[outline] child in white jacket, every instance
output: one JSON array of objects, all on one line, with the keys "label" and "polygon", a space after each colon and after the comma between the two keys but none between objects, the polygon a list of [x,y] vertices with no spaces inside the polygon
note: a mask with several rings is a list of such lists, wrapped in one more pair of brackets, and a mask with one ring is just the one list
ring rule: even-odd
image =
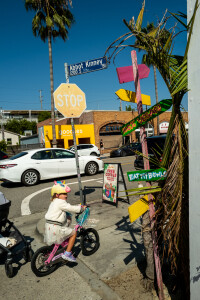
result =
[{"label": "child in white jacket", "polygon": [[62,258],[66,260],[75,262],[76,260],[74,256],[72,255],[71,251],[75,242],[77,234],[75,230],[69,227],[71,223],[71,217],[70,212],[75,213],[79,213],[83,211],[86,206],[76,205],[70,205],[67,201],[68,193],[72,190],[68,186],[62,183],[54,182],[54,185],[51,190],[51,203],[45,216],[46,222],[45,226],[45,230],[44,241],[49,245],[56,244],[60,244],[68,238],[69,238],[69,242],[66,250],[62,257]]}]

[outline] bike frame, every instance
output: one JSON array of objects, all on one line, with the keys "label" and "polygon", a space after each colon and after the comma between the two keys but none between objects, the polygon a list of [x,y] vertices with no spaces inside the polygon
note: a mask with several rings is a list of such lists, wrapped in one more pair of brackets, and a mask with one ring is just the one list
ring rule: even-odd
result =
[{"label": "bike frame", "polygon": [[[60,246],[63,248],[66,248],[69,242],[69,238],[68,238],[60,244],[55,244],[53,249],[50,254],[48,258],[44,263],[47,265],[56,260],[60,258],[64,253],[65,252],[62,252],[59,254],[55,256],[53,255],[55,255],[57,251]],[[79,228],[81,229],[84,227],[77,224],[76,225],[74,228],[76,232],[77,232]]]}]

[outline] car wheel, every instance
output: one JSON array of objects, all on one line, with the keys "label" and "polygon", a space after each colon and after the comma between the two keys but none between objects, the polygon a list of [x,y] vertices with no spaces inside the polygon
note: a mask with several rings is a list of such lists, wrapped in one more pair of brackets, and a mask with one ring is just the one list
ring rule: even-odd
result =
[{"label": "car wheel", "polygon": [[87,163],[85,170],[85,172],[86,174],[91,176],[92,175],[93,175],[97,174],[98,170],[98,165],[94,162],[91,162]]},{"label": "car wheel", "polygon": [[96,152],[92,152],[91,154],[90,152],[90,155],[95,156],[97,156],[97,153]]},{"label": "car wheel", "polygon": [[38,183],[39,181],[39,174],[36,170],[30,169],[26,171],[25,171],[22,176],[22,179],[21,180],[24,185],[28,186],[32,186]]},{"label": "car wheel", "polygon": [[121,157],[125,157],[126,155],[126,154],[123,150],[121,153]]}]

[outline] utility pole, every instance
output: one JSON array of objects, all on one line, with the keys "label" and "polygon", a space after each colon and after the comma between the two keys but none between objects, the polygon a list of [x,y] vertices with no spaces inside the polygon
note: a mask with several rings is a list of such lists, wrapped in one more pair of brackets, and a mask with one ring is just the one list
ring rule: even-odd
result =
[{"label": "utility pole", "polygon": [[43,98],[42,94],[42,90],[39,90],[40,94],[40,98],[41,108],[42,111],[42,103],[43,99],[41,98]]},{"label": "utility pole", "polygon": [[2,136],[2,140],[5,140],[4,131],[4,112],[1,108],[1,126]]}]

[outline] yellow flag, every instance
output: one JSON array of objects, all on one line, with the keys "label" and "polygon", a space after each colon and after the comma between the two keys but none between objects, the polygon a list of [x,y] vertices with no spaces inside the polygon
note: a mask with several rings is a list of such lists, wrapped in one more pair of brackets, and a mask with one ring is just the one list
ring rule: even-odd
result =
[{"label": "yellow flag", "polygon": [[148,195],[145,195],[144,197],[140,199],[130,206],[128,208],[129,215],[130,221],[131,223],[135,221],[135,220],[141,216],[149,209],[148,200]]},{"label": "yellow flag", "polygon": [[[121,99],[121,100],[134,103],[137,103],[136,94],[137,93],[127,90],[123,89],[120,89],[114,93]],[[143,105],[147,105],[151,106],[151,99],[149,95],[147,95],[141,94],[142,102]]]}]

